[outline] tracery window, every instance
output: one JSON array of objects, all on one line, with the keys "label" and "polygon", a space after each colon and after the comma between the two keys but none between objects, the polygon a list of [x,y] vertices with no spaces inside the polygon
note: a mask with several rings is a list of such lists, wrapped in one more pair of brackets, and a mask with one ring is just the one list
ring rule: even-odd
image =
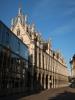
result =
[{"label": "tracery window", "polygon": [[17,29],[17,36],[21,35],[20,34],[20,29]]}]

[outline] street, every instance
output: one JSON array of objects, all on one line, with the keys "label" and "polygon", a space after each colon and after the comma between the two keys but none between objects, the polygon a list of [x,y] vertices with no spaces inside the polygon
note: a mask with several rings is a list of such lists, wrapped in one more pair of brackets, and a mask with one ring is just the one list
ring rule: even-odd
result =
[{"label": "street", "polygon": [[65,87],[64,88],[52,89],[43,91],[39,93],[34,94],[27,96],[22,95],[20,96],[21,95],[15,96],[5,97],[1,97],[0,100],[75,100],[75,88]]}]

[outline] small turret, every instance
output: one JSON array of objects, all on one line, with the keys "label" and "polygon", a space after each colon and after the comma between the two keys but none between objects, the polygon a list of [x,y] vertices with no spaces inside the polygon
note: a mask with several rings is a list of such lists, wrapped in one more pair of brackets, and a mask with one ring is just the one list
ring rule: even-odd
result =
[{"label": "small turret", "polygon": [[27,16],[26,14],[24,18],[26,19],[24,19],[26,24],[27,22]]},{"label": "small turret", "polygon": [[31,33],[35,32],[35,24],[32,24],[31,32],[33,32]]},{"label": "small turret", "polygon": [[20,8],[19,7],[18,15],[21,15],[22,13],[22,9]]}]

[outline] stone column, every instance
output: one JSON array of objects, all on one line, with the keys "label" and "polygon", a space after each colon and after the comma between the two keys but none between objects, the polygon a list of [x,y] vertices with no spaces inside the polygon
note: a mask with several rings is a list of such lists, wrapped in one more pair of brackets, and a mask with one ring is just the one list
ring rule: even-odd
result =
[{"label": "stone column", "polygon": [[46,89],[46,74],[44,77],[44,89]]},{"label": "stone column", "polygon": [[54,89],[56,87],[55,76],[55,71],[54,74]]},{"label": "stone column", "polygon": [[42,57],[43,54],[41,50],[41,68],[43,68],[43,55]]},{"label": "stone column", "polygon": [[41,73],[40,85],[41,85],[41,89],[42,89],[42,85],[43,87],[42,82],[42,75]]},{"label": "stone column", "polygon": [[50,89],[50,76],[48,74],[48,89]]},{"label": "stone column", "polygon": [[38,82],[39,74],[38,72],[36,76],[37,80],[36,88],[38,91]]},{"label": "stone column", "polygon": [[54,82],[53,77],[54,77],[52,73],[52,88],[54,88],[54,85],[53,80]]},{"label": "stone column", "polygon": [[42,86],[42,73],[41,75],[41,79],[40,82]]}]

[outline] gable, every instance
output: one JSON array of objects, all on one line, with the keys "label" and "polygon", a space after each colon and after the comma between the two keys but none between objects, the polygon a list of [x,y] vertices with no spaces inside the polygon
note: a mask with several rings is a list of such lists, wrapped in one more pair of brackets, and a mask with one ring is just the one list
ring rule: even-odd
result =
[{"label": "gable", "polygon": [[29,35],[25,30],[25,26],[23,26],[19,23],[17,21],[17,23],[13,29],[14,30],[12,30],[15,35],[17,36],[17,32],[19,28],[20,32],[20,35],[18,37],[21,39],[23,39],[23,42],[28,45],[30,44],[31,39]]}]

